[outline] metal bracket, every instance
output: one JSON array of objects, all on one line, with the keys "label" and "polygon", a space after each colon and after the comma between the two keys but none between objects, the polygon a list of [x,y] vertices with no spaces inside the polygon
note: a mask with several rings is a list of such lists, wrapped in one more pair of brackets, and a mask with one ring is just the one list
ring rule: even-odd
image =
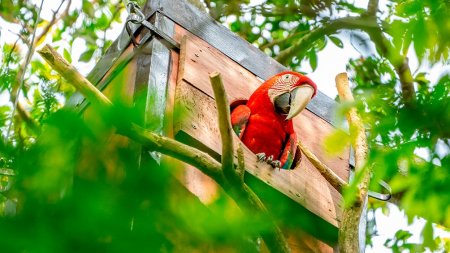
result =
[{"label": "metal bracket", "polygon": [[392,196],[392,190],[391,188],[385,181],[381,180],[378,183],[379,185],[387,191],[387,193],[381,193],[370,191],[368,193],[369,196],[376,199],[383,201],[388,201]]},{"label": "metal bracket", "polygon": [[[141,10],[139,6],[135,2],[131,2],[127,4],[127,9],[129,13],[126,23],[126,29],[130,37],[132,42],[135,47],[139,47],[143,43],[144,43],[149,39],[153,38],[153,36],[157,38],[164,46],[171,50],[179,51],[180,47],[180,44],[149,22],[147,20]],[[133,30],[130,25],[131,23],[139,25],[146,28],[150,31],[150,34],[138,41],[134,34]],[[149,17],[153,15],[153,12]]]}]

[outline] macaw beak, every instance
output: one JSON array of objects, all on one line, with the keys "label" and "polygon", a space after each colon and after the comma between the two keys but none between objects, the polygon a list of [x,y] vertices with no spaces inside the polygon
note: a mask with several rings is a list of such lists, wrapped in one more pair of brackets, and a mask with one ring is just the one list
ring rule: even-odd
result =
[{"label": "macaw beak", "polygon": [[286,118],[286,120],[290,120],[291,119],[300,113],[306,106],[310,101],[314,93],[314,88],[309,85],[305,84],[295,88],[290,92],[291,94],[291,100],[290,109],[288,114]]}]

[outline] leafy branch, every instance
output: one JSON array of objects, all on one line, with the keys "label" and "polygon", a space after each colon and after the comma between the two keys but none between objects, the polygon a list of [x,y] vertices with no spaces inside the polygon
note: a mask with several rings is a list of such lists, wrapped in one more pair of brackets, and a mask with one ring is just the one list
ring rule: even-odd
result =
[{"label": "leafy branch", "polygon": [[401,55],[399,52],[384,35],[382,24],[379,24],[377,20],[376,14],[378,10],[378,0],[371,0],[368,4],[367,11],[358,17],[346,17],[340,18],[330,21],[323,25],[311,31],[291,46],[281,51],[275,58],[280,63],[285,64],[290,57],[297,54],[300,52],[305,52],[313,45],[316,40],[323,38],[323,36],[335,34],[338,30],[353,30],[357,29],[366,32],[375,44],[379,52],[383,57],[387,58],[395,70],[399,78],[401,86],[403,99],[406,105],[415,102],[415,92],[412,74],[406,57]]},{"label": "leafy branch", "polygon": [[[28,67],[31,56],[34,54],[35,48],[41,40],[45,38],[52,28],[58,21],[67,16],[71,5],[72,0],[69,0],[67,4],[65,9],[62,14],[58,16],[58,14],[61,8],[66,1],[64,0],[60,4],[56,10],[54,11],[51,19],[49,23],[45,26],[40,34],[34,35],[37,27],[35,25],[33,32],[33,36],[35,36],[31,41],[26,38],[22,36],[19,36],[23,43],[28,44],[28,50],[26,58],[20,65],[17,72],[17,76],[19,77],[19,81],[14,84],[11,90],[11,94],[10,99],[16,110],[21,120],[27,124],[33,132],[37,133],[40,131],[39,124],[34,120],[30,114],[18,99],[18,95],[23,82],[24,82],[23,77],[24,73]],[[36,19],[36,25],[38,22]],[[22,27],[25,29],[25,26]]]},{"label": "leafy branch", "polygon": [[[244,182],[238,172],[234,170],[234,161],[232,139],[229,115],[226,110],[227,106],[223,85],[219,75],[214,72],[211,77],[219,111],[219,126],[224,149],[222,159],[222,164],[218,162],[207,154],[197,149],[172,139],[156,134],[141,127],[131,122],[122,122],[119,120],[113,122],[119,133],[130,138],[141,144],[146,148],[175,158],[186,163],[196,167],[213,179],[227,191],[239,205],[245,207],[249,210],[255,211],[267,220],[271,226],[271,230],[261,235],[269,249],[273,252],[290,252],[287,242],[281,230],[276,224],[270,216],[265,206],[259,198]],[[49,45],[45,45],[42,49],[37,52],[46,60],[48,64],[62,76],[87,98],[93,105],[102,110],[111,111],[115,109],[110,100],[105,96]],[[238,169],[243,167],[242,154],[238,153],[239,163]]]}]

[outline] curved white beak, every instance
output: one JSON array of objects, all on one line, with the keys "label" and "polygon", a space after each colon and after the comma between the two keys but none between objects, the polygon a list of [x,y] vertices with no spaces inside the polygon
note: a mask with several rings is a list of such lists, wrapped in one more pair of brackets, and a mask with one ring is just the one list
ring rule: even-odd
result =
[{"label": "curved white beak", "polygon": [[311,99],[313,94],[314,94],[314,88],[309,85],[301,85],[301,86],[294,88],[291,92],[292,96],[290,109],[286,119],[287,120],[291,119],[297,115],[304,109]]}]

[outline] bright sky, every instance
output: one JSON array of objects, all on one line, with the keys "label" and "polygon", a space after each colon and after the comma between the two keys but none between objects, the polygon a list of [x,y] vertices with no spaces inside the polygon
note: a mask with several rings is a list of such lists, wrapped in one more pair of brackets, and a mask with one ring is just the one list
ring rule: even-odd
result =
[{"label": "bright sky", "polygon": [[[318,53],[318,68],[312,73],[308,74],[318,85],[320,90],[333,99],[337,94],[334,79],[337,73],[346,72],[346,65],[349,58],[356,58],[361,55],[352,47],[347,34],[341,33],[340,37],[343,41],[345,45],[343,49],[338,48],[332,43],[328,43],[327,47],[322,51]],[[385,216],[379,209],[375,214],[379,235],[373,238],[374,248],[368,248],[366,253],[377,253],[392,252],[382,245],[388,238],[392,238],[397,230],[402,229],[412,232],[413,236],[410,241],[416,243],[421,243],[420,233],[424,225],[424,219],[417,219],[410,225],[408,225],[404,213],[398,210],[396,206],[390,205],[391,210],[389,216]],[[85,47],[81,40],[76,40],[73,48],[72,55],[73,63],[82,73],[87,74],[94,65],[94,63],[83,63],[77,61],[81,53],[84,52]],[[7,23],[0,18],[0,26],[1,30],[0,43],[13,43],[16,39],[14,32],[18,31],[19,27]],[[450,72],[450,66],[444,66],[440,65],[430,69],[427,65],[421,68],[429,71],[429,78],[435,82],[444,71]],[[41,17],[50,17],[52,14],[51,10],[56,9],[61,1],[49,0],[45,0],[44,7]],[[115,39],[122,30],[122,25],[116,25],[106,34],[109,39]],[[419,68],[417,60],[414,55],[410,55],[410,63],[413,73]],[[7,94],[0,94],[0,104],[7,104],[9,99]],[[441,229],[435,229],[436,234],[450,238],[450,233],[442,231]],[[81,8],[81,0],[74,0],[72,8]],[[357,4],[362,7],[367,6],[367,0],[356,0]],[[252,0],[252,4],[257,4],[264,0]],[[304,71],[311,72],[310,66],[305,66]],[[381,0],[380,6],[385,6],[385,0]],[[64,42],[57,42],[60,46],[64,47]],[[124,11],[122,21],[126,19],[126,14]],[[41,1],[35,0],[36,3]]]}]

